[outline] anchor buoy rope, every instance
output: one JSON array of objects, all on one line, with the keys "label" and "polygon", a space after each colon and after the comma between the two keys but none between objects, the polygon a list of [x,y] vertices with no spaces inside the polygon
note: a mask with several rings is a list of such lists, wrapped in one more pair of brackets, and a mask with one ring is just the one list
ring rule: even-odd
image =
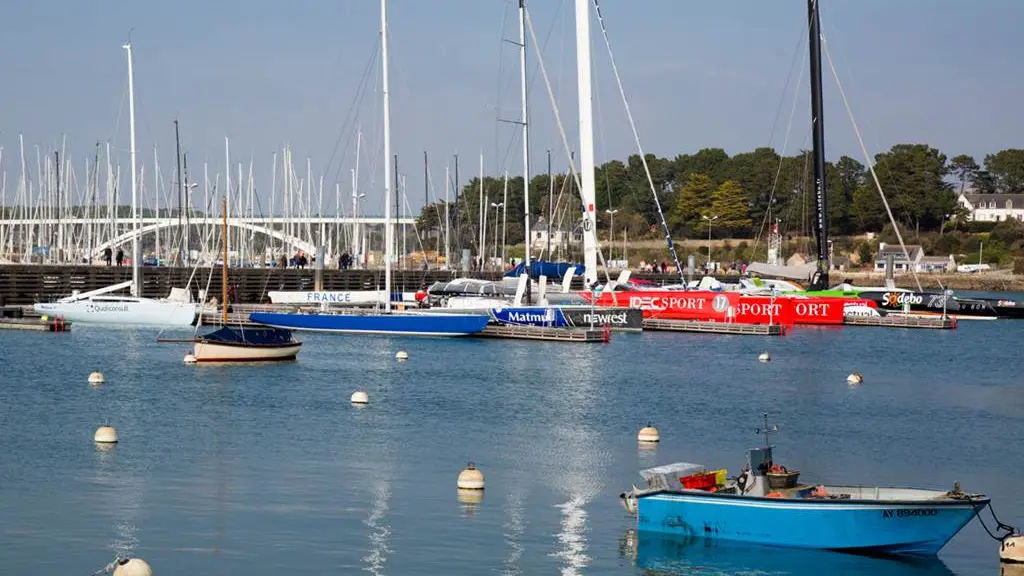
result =
[{"label": "anchor buoy rope", "polygon": [[[1015,527],[1004,523],[998,518],[991,503],[979,505],[973,504],[975,515],[986,532],[990,537],[997,541],[1002,542],[1011,537],[1021,535]],[[1000,536],[990,530],[981,515],[981,511],[987,507],[992,517],[996,524],[995,532],[1005,532]]]}]

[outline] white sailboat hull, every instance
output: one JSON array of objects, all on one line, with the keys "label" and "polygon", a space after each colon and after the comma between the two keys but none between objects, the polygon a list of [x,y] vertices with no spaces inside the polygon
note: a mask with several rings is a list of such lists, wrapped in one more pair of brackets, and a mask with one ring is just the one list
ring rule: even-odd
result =
[{"label": "white sailboat hull", "polygon": [[297,342],[293,345],[268,347],[256,346],[234,345],[209,342],[195,342],[193,354],[197,362],[241,362],[278,361],[292,359],[296,357],[302,344]]},{"label": "white sailboat hull", "polygon": [[96,296],[69,302],[38,303],[34,305],[34,310],[39,314],[62,317],[67,321],[88,324],[132,325],[182,327],[194,325],[197,314],[197,304],[184,302],[131,297]]}]

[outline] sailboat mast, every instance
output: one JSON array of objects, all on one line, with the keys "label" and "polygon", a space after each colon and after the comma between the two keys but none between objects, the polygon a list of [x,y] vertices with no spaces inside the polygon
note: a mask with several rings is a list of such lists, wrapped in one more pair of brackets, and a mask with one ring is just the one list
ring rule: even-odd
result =
[{"label": "sailboat mast", "polygon": [[381,0],[380,4],[381,12],[381,32],[382,78],[384,149],[383,153],[384,159],[385,239],[385,310],[391,312],[391,257],[393,246],[393,234],[391,216],[391,153],[390,130],[390,104],[388,66],[388,46],[386,0]]},{"label": "sailboat mast", "polygon": [[228,207],[226,195],[222,201],[222,216],[223,220],[222,233],[223,254],[222,265],[222,301],[223,305],[222,320],[225,326],[228,322],[228,246],[227,242],[228,238]]},{"label": "sailboat mast", "polygon": [[141,284],[139,270],[139,240],[138,233],[136,151],[135,110],[132,49],[130,42],[122,46],[127,51],[130,130],[130,151],[132,214],[132,283],[131,292],[133,296],[141,297]]},{"label": "sailboat mast", "polygon": [[817,258],[817,271],[811,289],[816,290],[828,289],[829,283],[828,216],[827,206],[825,154],[824,149],[823,108],[821,65],[820,24],[818,0],[808,0],[810,60],[810,69],[813,152],[813,169],[815,190]]},{"label": "sailboat mast", "polygon": [[590,45],[590,26],[589,7],[591,0],[576,0],[576,26],[579,130],[580,146],[580,171],[581,187],[580,194],[583,206],[584,276],[587,289],[597,281],[597,251],[595,231],[596,226],[595,215],[595,190],[591,72]]},{"label": "sailboat mast", "polygon": [[[184,183],[182,179],[182,160],[180,146],[179,124],[177,119],[174,120],[175,132],[177,172],[178,192],[178,227],[184,241],[185,236],[182,227],[184,199]],[[182,261],[180,249],[179,250],[179,263]]]},{"label": "sailboat mast", "polygon": [[[531,260],[531,240],[529,190],[530,179],[528,109],[526,62],[525,4],[523,0],[519,0],[519,36],[520,70],[521,114],[524,177],[524,239],[524,262],[526,273],[530,276],[532,271]],[[530,296],[531,282],[527,281],[526,286],[526,302],[530,303]]]}]

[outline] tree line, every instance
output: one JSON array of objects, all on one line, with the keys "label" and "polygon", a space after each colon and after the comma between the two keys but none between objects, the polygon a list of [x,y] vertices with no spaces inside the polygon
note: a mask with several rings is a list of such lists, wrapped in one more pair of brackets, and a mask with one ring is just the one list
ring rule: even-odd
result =
[{"label": "tree line", "polygon": [[[792,156],[780,156],[773,148],[765,147],[730,156],[721,148],[705,148],[693,154],[682,154],[670,159],[648,154],[646,159],[661,206],[674,237],[706,237],[709,231],[716,237],[750,238],[766,230],[769,223],[778,223],[782,233],[812,235],[815,209],[811,153],[806,150]],[[894,217],[902,227],[919,232],[934,231],[963,222],[968,216],[957,201],[959,193],[1024,193],[1024,149],[1006,149],[984,156],[980,165],[970,154],[950,157],[928,144],[898,144],[874,157],[874,169]],[[630,238],[661,236],[660,219],[640,155],[632,155],[624,161],[612,160],[595,168],[596,202],[599,235],[605,239],[613,217],[618,241],[625,231]],[[846,155],[826,165],[828,216],[831,235],[848,235],[880,231],[890,222],[873,178],[863,163]],[[537,174],[530,179],[530,220],[542,218],[567,231],[579,227],[582,208],[573,179],[564,174]],[[482,183],[488,226],[487,235],[492,237],[496,218],[507,212],[507,244],[523,243],[524,225],[523,178],[487,176]],[[448,206],[452,244],[470,247],[477,243],[481,187],[478,176],[466,183]],[[423,207],[417,226],[433,238],[444,228],[445,205],[441,201]]]}]

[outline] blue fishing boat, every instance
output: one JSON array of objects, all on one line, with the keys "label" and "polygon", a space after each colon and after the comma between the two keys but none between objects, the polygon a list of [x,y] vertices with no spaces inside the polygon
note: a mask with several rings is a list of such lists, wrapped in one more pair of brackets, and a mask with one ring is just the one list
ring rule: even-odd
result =
[{"label": "blue fishing boat", "polygon": [[283,313],[255,312],[248,315],[251,321],[263,325],[299,331],[309,331],[360,334],[389,334],[409,336],[448,337],[465,336],[481,332],[491,320],[487,314],[421,314],[404,312],[360,314],[353,311],[352,313]]},{"label": "blue fishing boat", "polygon": [[799,472],[777,465],[773,458],[773,447],[767,444],[767,433],[779,428],[768,428],[765,414],[765,446],[750,450],[746,467],[735,478],[725,478],[724,471],[706,471],[698,464],[679,463],[641,471],[649,485],[642,490],[636,487],[620,496],[626,508],[636,514],[638,531],[656,532],[677,537],[733,541],[784,547],[841,551],[869,554],[904,554],[933,556],[991,501],[985,495],[964,493],[956,483],[951,491],[924,489],[799,483]]}]

